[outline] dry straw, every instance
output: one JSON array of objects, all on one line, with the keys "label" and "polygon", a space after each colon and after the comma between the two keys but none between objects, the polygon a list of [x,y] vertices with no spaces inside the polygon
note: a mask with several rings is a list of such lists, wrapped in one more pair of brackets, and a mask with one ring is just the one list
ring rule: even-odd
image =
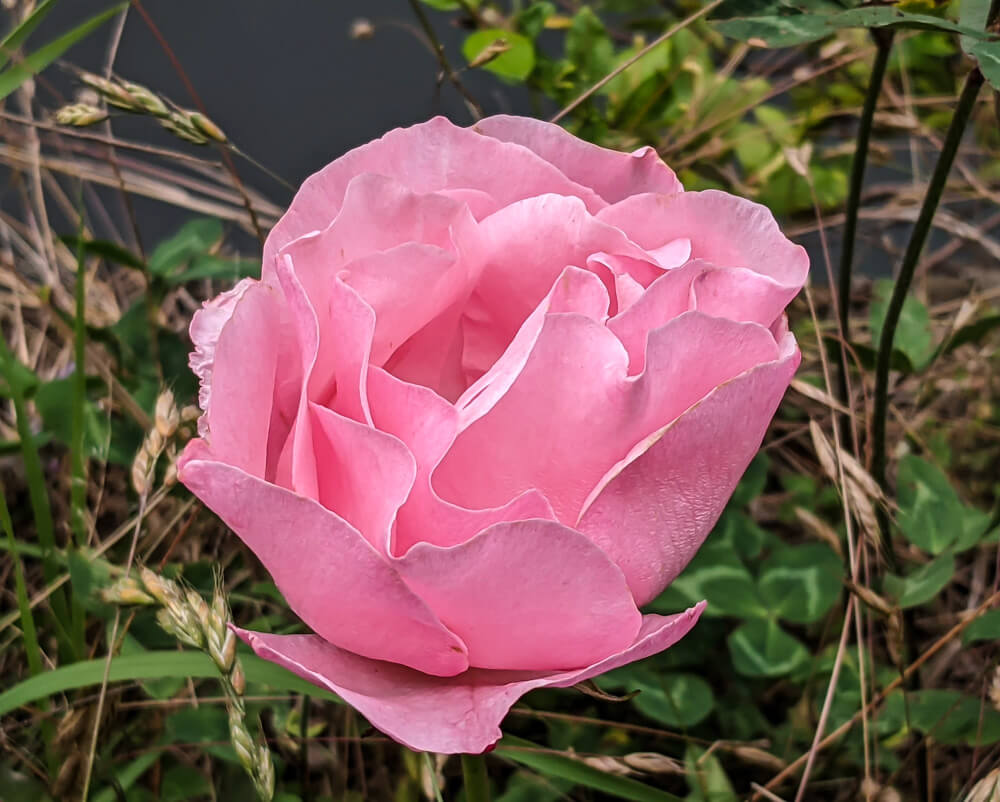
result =
[{"label": "dry straw", "polygon": [[211,604],[205,601],[196,591],[182,587],[179,583],[161,576],[147,568],[141,568],[137,576],[123,578],[102,593],[105,602],[123,605],[160,605],[156,620],[162,628],[184,644],[206,652],[218,668],[226,698],[231,742],[239,760],[250,778],[260,798],[268,802],[273,799],[275,780],[273,762],[258,722],[259,737],[255,738],[248,727],[245,700],[245,675],[236,653],[237,637],[229,627],[230,617],[221,582],[217,581]]}]

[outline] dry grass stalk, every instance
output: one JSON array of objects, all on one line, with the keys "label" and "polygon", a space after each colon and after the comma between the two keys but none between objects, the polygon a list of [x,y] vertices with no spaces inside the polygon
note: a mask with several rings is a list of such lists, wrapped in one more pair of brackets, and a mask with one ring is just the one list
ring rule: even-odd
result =
[{"label": "dry grass stalk", "polygon": [[211,605],[197,593],[159,575],[147,568],[142,568],[136,577],[124,577],[101,594],[106,602],[122,605],[160,605],[156,620],[162,628],[185,644],[206,652],[218,668],[226,698],[231,742],[242,766],[250,778],[260,798],[268,802],[273,798],[275,781],[273,762],[262,733],[257,740],[248,729],[245,701],[245,675],[236,653],[237,637],[229,627],[230,617],[221,582],[217,582]]}]

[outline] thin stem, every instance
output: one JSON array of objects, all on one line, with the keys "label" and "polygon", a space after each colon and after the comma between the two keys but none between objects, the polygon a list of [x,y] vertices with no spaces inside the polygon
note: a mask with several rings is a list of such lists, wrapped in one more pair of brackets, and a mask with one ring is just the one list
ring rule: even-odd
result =
[{"label": "thin stem", "polygon": [[[886,484],[886,431],[890,361],[895,333],[906,296],[947,180],[948,175],[984,80],[979,68],[975,68],[968,75],[944,141],[919,214],[910,237],[887,310],[877,352],[872,429],[872,475],[883,489]],[[883,536],[886,540],[887,532],[883,530]]]},{"label": "thin stem", "polygon": [[[855,237],[865,171],[874,116],[893,42],[893,31],[874,29],[872,33],[877,48],[859,123],[850,179],[843,229],[836,299],[840,338],[842,343],[838,387],[838,399],[844,406],[848,406],[849,386],[848,388],[849,368],[846,345],[849,341],[849,317]],[[845,425],[844,430],[851,429]]]},{"label": "thin stem", "polygon": [[465,791],[466,802],[490,802],[489,780],[483,755],[474,755],[462,754],[461,759]]}]

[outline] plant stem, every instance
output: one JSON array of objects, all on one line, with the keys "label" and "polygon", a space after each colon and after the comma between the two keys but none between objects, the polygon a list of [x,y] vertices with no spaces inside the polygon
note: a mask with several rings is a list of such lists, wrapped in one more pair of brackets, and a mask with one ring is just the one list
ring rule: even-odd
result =
[{"label": "plant stem", "polygon": [[[968,75],[946,135],[919,214],[909,240],[887,310],[877,352],[872,429],[872,475],[881,487],[886,487],[886,465],[887,461],[886,430],[890,361],[895,333],[905,299],[913,278],[918,261],[946,183],[950,169],[975,105],[976,98],[984,80],[979,68],[975,68]],[[884,529],[883,536],[887,540],[887,533]]]},{"label": "plant stem", "polygon": [[[873,119],[892,47],[894,32],[890,30],[873,29],[872,33],[877,49],[861,114],[852,164],[843,230],[836,297],[839,331],[842,343],[838,388],[839,400],[844,406],[848,406],[848,390],[849,364],[845,344],[850,341],[849,324],[850,298],[856,231],[870,138],[873,127]],[[852,429],[845,421],[844,430]]]},{"label": "plant stem", "polygon": [[489,782],[484,755],[474,755],[462,754],[461,759],[465,790],[465,796],[466,802],[489,802],[490,798]]}]

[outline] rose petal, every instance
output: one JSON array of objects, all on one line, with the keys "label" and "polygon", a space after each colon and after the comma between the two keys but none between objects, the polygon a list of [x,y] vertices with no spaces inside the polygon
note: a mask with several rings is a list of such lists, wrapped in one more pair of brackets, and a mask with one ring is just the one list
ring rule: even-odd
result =
[{"label": "rose petal", "polygon": [[538,687],[567,687],[669,648],[687,634],[696,623],[704,607],[704,602],[675,616],[644,615],[640,631],[628,648],[585,668],[555,673],[472,669],[459,676],[447,679],[434,678],[396,665],[370,660],[338,648],[313,635],[280,636],[234,629],[258,656],[287,668],[303,678],[337,694],[363,714],[377,728],[412,750],[448,754],[485,752],[501,738],[500,723],[514,703],[527,692]]},{"label": "rose petal", "polygon": [[782,309],[799,290],[807,277],[809,262],[805,249],[789,241],[781,232],[771,212],[762,205],[716,190],[685,192],[670,196],[648,194],[632,196],[599,212],[596,217],[604,222],[620,228],[642,248],[653,250],[679,238],[689,238],[691,245],[691,258],[703,259],[720,267],[744,267],[775,280],[774,292],[779,295]]},{"label": "rose petal", "polygon": [[653,148],[643,147],[629,154],[600,147],[575,137],[559,126],[539,120],[516,116],[498,115],[478,121],[473,129],[496,139],[519,144],[528,148],[556,167],[573,181],[593,189],[607,202],[615,203],[631,195],[650,192],[669,194],[682,191],[682,187],[675,174],[659,157]]},{"label": "rose petal", "polygon": [[623,569],[638,606],[647,603],[678,575],[694,555],[717,520],[743,472],[759,448],[765,432],[798,365],[801,356],[790,334],[781,343],[780,359],[760,365],[723,384],[672,423],[644,440],[606,474],[588,500],[577,527],[591,537]]},{"label": "rose petal", "polygon": [[[212,370],[214,363],[216,344],[225,325],[229,321],[238,302],[249,288],[258,283],[248,278],[240,281],[231,290],[222,293],[206,303],[194,313],[189,329],[189,335],[195,349],[189,354],[189,367],[199,379],[199,405],[203,412],[208,411],[210,400]],[[200,419],[199,430],[203,436],[202,423]]]},{"label": "rose petal", "polygon": [[[219,459],[235,465],[256,476],[263,476],[267,466],[268,429],[272,414],[279,339],[274,334],[280,327],[280,312],[275,289],[254,281],[242,287],[240,294],[229,299],[219,308],[209,313],[209,320],[200,319],[197,333],[200,338],[208,328],[218,323],[222,316],[222,309],[228,306],[230,313],[215,341],[211,366],[203,362],[202,367],[210,397],[205,416],[207,423],[203,436],[210,441],[213,452]],[[206,340],[202,340],[202,353],[207,355]]]},{"label": "rose petal", "polygon": [[[465,351],[463,360],[468,372],[475,377],[488,369],[500,355],[529,315],[542,301],[567,266],[584,267],[592,255],[600,253],[628,255],[640,261],[647,255],[619,231],[596,220],[579,199],[548,194],[522,201],[503,208],[480,223],[477,242],[483,265],[477,286],[465,310]],[[611,269],[602,271],[609,293],[614,290]],[[658,274],[660,269],[651,264],[648,268]]]},{"label": "rose petal", "polygon": [[593,190],[572,181],[555,167],[525,147],[485,136],[471,129],[459,128],[443,117],[437,117],[425,123],[392,131],[379,139],[350,151],[305,181],[285,214],[272,230],[265,245],[263,257],[263,280],[272,282],[276,268],[275,257],[286,244],[307,234],[325,229],[340,211],[348,186],[355,177],[364,173],[387,174],[414,192],[423,194],[442,191],[478,190],[492,197],[493,202],[489,207],[482,203],[485,195],[476,195],[478,209],[472,208],[480,217],[519,200],[549,192],[580,197],[594,212],[607,204]]},{"label": "rose petal", "polygon": [[506,354],[495,369],[500,375],[509,359],[511,367],[501,387],[502,397],[490,386],[474,403],[490,396],[491,407],[463,429],[433,475],[433,485],[443,498],[469,508],[496,506],[529,489],[538,489],[548,500],[562,523],[575,524],[586,500],[606,472],[636,444],[671,421],[720,384],[778,355],[771,332],[756,324],[737,323],[690,312],[651,333],[645,373],[636,377],[628,377],[628,356],[616,336],[597,320],[577,314],[547,314],[527,358],[522,361]]},{"label": "rose petal", "polygon": [[430,389],[402,381],[379,368],[369,370],[368,393],[374,425],[381,431],[394,436],[404,443],[416,462],[417,474],[410,494],[398,512],[390,552],[395,555],[404,555],[415,543],[424,542],[448,547],[464,542],[495,523],[535,518],[552,520],[555,516],[548,502],[536,490],[529,490],[500,507],[470,510],[442,500],[432,488],[430,478],[434,469],[453,442],[458,429],[458,414],[455,407]]},{"label": "rose petal", "polygon": [[311,403],[310,408],[313,424],[313,451],[317,467],[318,501],[358,530],[378,552],[387,555],[390,535],[398,510],[409,494],[416,474],[414,459],[404,444],[391,435],[344,417],[326,408]]},{"label": "rose petal", "polygon": [[466,542],[446,549],[420,542],[394,563],[409,586],[435,611],[445,625],[467,645],[470,665],[478,668],[552,670],[586,665],[627,647],[640,627],[640,616],[620,570],[585,536],[554,521],[528,520],[496,524]]},{"label": "rose petal", "polygon": [[230,465],[205,460],[197,448],[179,463],[179,479],[227,524],[262,561],[293,610],[316,633],[332,643],[366,657],[397,662],[433,675],[450,676],[464,671],[468,665],[465,646],[407,586],[392,567],[354,528],[318,503],[254,477]]}]

